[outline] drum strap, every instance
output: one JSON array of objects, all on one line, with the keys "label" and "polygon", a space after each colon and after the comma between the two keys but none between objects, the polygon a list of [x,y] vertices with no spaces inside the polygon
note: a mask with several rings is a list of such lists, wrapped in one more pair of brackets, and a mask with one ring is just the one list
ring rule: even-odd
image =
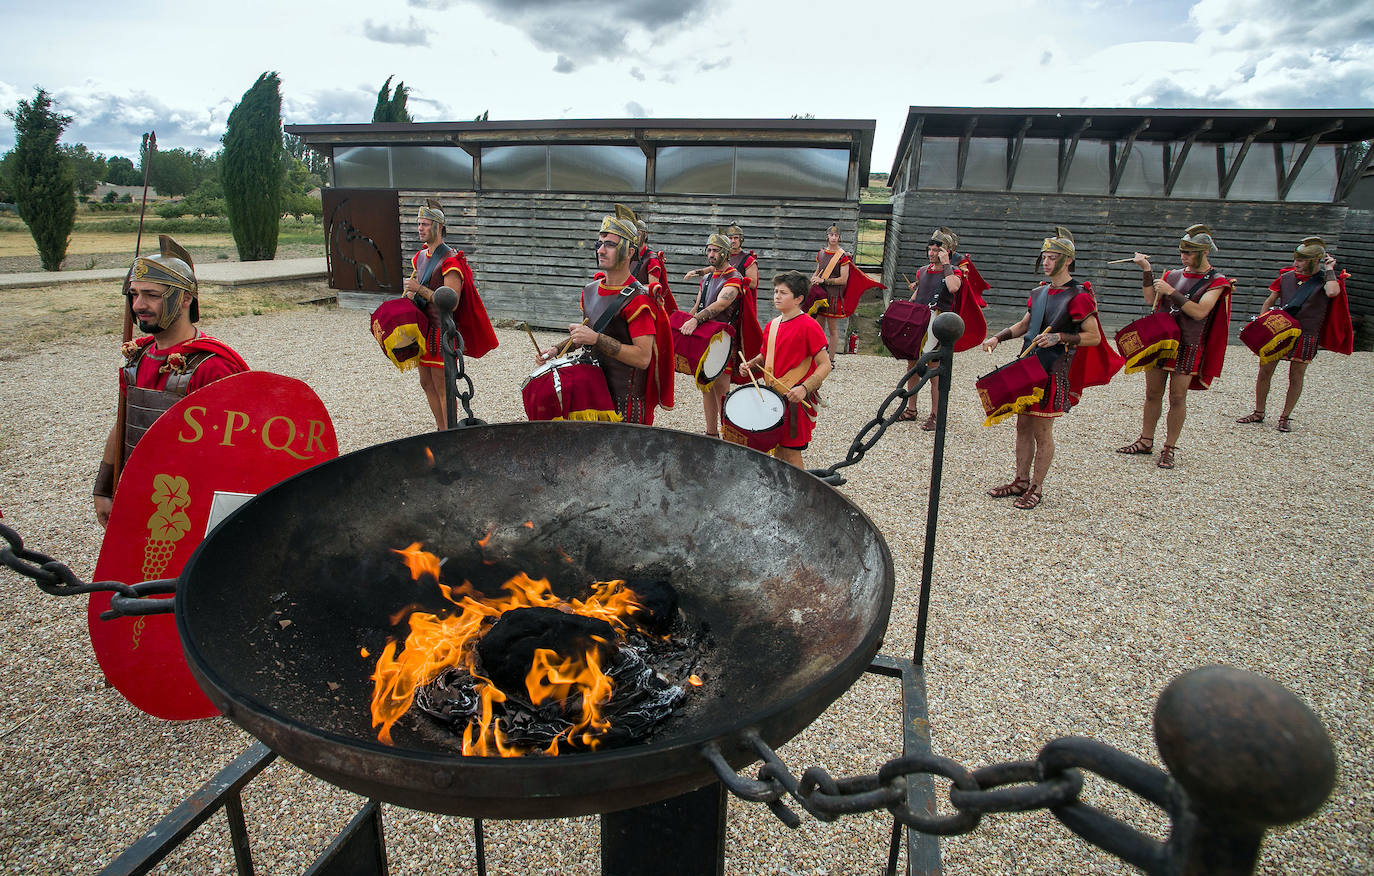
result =
[{"label": "drum strap", "polygon": [[1210,285],[1212,279],[1218,273],[1214,267],[1205,274],[1189,288],[1185,295],[1190,301],[1196,301],[1194,297],[1199,291]]},{"label": "drum strap", "polygon": [[635,279],[631,278],[630,282],[622,289],[616,302],[605,309],[592,327],[599,335],[621,311],[630,298],[636,294],[648,294],[643,286]]},{"label": "drum strap", "polygon": [[821,274],[822,279],[829,279],[841,257],[846,254],[842,248],[833,254],[831,258]]},{"label": "drum strap", "polygon": [[[1029,348],[1035,337],[1039,335],[1043,325],[1049,298],[1049,284],[1045,283],[1036,290],[1044,289],[1043,294],[1033,297],[1030,315],[1030,320],[1023,340],[1023,352]],[[1069,287],[1076,285],[1077,280],[1070,280]]]},{"label": "drum strap", "polygon": [[1300,286],[1294,299],[1281,308],[1292,316],[1296,316],[1309,299],[1325,282],[1321,275],[1314,275]]}]

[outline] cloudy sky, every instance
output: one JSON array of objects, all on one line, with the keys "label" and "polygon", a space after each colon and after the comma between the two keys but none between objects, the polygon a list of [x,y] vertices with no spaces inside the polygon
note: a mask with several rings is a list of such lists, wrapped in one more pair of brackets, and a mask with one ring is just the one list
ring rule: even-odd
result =
[{"label": "cloudy sky", "polygon": [[[1374,3],[1340,0],[1003,0],[928,3],[896,0],[819,4],[803,0],[332,0],[322,3],[240,0],[221,6],[142,0],[73,0],[56,8],[29,0],[9,0],[5,13],[6,51],[0,54],[0,106],[11,108],[41,85],[74,120],[64,139],[109,154],[136,154],[141,132],[154,128],[161,147],[216,149],[229,111],[263,70],[281,75],[287,123],[368,122],[380,83],[393,74],[413,89],[408,106],[417,121],[468,120],[488,109],[492,120],[631,117],[876,118],[873,170],[889,169],[908,106],[1085,107],[1374,107]],[[0,119],[0,150],[13,146],[13,126]]]}]

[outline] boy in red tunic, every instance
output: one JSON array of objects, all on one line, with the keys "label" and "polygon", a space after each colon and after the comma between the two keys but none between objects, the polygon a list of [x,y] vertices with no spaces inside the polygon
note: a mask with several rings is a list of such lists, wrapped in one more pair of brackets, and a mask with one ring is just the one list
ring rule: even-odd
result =
[{"label": "boy in red tunic", "polygon": [[762,365],[769,384],[785,395],[787,402],[785,436],[773,453],[777,458],[801,468],[803,464],[802,453],[809,445],[815,422],[819,386],[832,369],[825,332],[815,319],[803,312],[802,306],[808,291],[808,278],[798,271],[786,271],[774,277],[773,304],[780,314],[765,326],[763,350],[745,364],[747,372]]},{"label": "boy in red tunic", "polygon": [[[1270,293],[1260,308],[1261,314],[1275,306],[1286,308],[1300,323],[1302,333],[1293,349],[1285,358],[1290,362],[1288,387],[1277,428],[1279,432],[1291,432],[1290,417],[1303,388],[1305,373],[1319,346],[1346,355],[1353,353],[1353,333],[1345,285],[1346,271],[1337,272],[1335,259],[1327,252],[1322,237],[1305,237],[1296,249],[1292,265],[1283,269],[1269,287]],[[1236,422],[1247,424],[1263,422],[1271,381],[1278,364],[1278,360],[1260,364],[1257,378],[1254,411]]]},{"label": "boy in red tunic", "polygon": [[216,380],[249,369],[245,361],[226,344],[201,332],[195,324],[199,319],[197,283],[191,255],[166,235],[161,235],[159,254],[138,257],[131,267],[127,298],[131,317],[144,336],[127,342],[121,350],[128,363],[120,370],[120,393],[125,412],[122,435],[118,423],[110,430],[93,489],[93,503],[98,522],[105,527],[112,509],[118,472],[137,443],[157,418],[183,397]]}]

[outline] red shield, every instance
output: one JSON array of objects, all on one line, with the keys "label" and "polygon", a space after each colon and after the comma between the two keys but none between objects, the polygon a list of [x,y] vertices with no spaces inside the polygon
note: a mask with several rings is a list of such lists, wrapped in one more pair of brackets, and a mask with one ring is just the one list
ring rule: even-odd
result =
[{"label": "red shield", "polygon": [[[251,496],[293,474],[337,456],[337,443],[330,417],[319,397],[302,381],[262,371],[250,371],[229,376],[185,397],[157,420],[140,441],[122,471],[93,580],[131,583],[177,577],[190,556],[213,525]],[[107,680],[141,711],[168,720],[188,720],[218,715],[189,673],[172,614],[101,621],[98,615],[110,606],[110,593],[93,593],[88,604],[88,625],[94,651]]]}]

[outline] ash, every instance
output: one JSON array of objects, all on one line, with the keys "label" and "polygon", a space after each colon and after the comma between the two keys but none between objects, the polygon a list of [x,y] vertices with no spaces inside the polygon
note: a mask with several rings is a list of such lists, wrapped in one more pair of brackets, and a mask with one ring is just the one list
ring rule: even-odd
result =
[{"label": "ash", "polygon": [[[688,698],[687,685],[711,641],[706,627],[691,629],[674,602],[670,619],[660,611],[636,619],[642,628],[630,630],[622,640],[602,650],[603,669],[613,682],[613,694],[600,710],[610,727],[595,736],[595,748],[602,750],[641,742],[673,715]],[[581,712],[581,694],[535,706],[522,683],[514,683],[508,666],[497,667],[498,655],[480,648],[507,619],[528,629],[530,614],[521,622],[516,616],[551,609],[517,609],[504,614],[479,642],[479,676],[461,667],[450,667],[416,691],[415,704],[434,720],[459,736],[480,716],[482,686],[495,683],[491,676],[500,676],[505,683],[497,687],[507,698],[493,705],[494,716],[508,744],[537,755],[576,724]],[[579,644],[578,635],[554,624],[546,628],[544,641],[537,644],[568,654]],[[583,742],[581,730],[573,740],[564,735],[557,741],[562,751],[584,751],[592,748]],[[520,651],[528,654],[530,643],[522,636]]]}]

